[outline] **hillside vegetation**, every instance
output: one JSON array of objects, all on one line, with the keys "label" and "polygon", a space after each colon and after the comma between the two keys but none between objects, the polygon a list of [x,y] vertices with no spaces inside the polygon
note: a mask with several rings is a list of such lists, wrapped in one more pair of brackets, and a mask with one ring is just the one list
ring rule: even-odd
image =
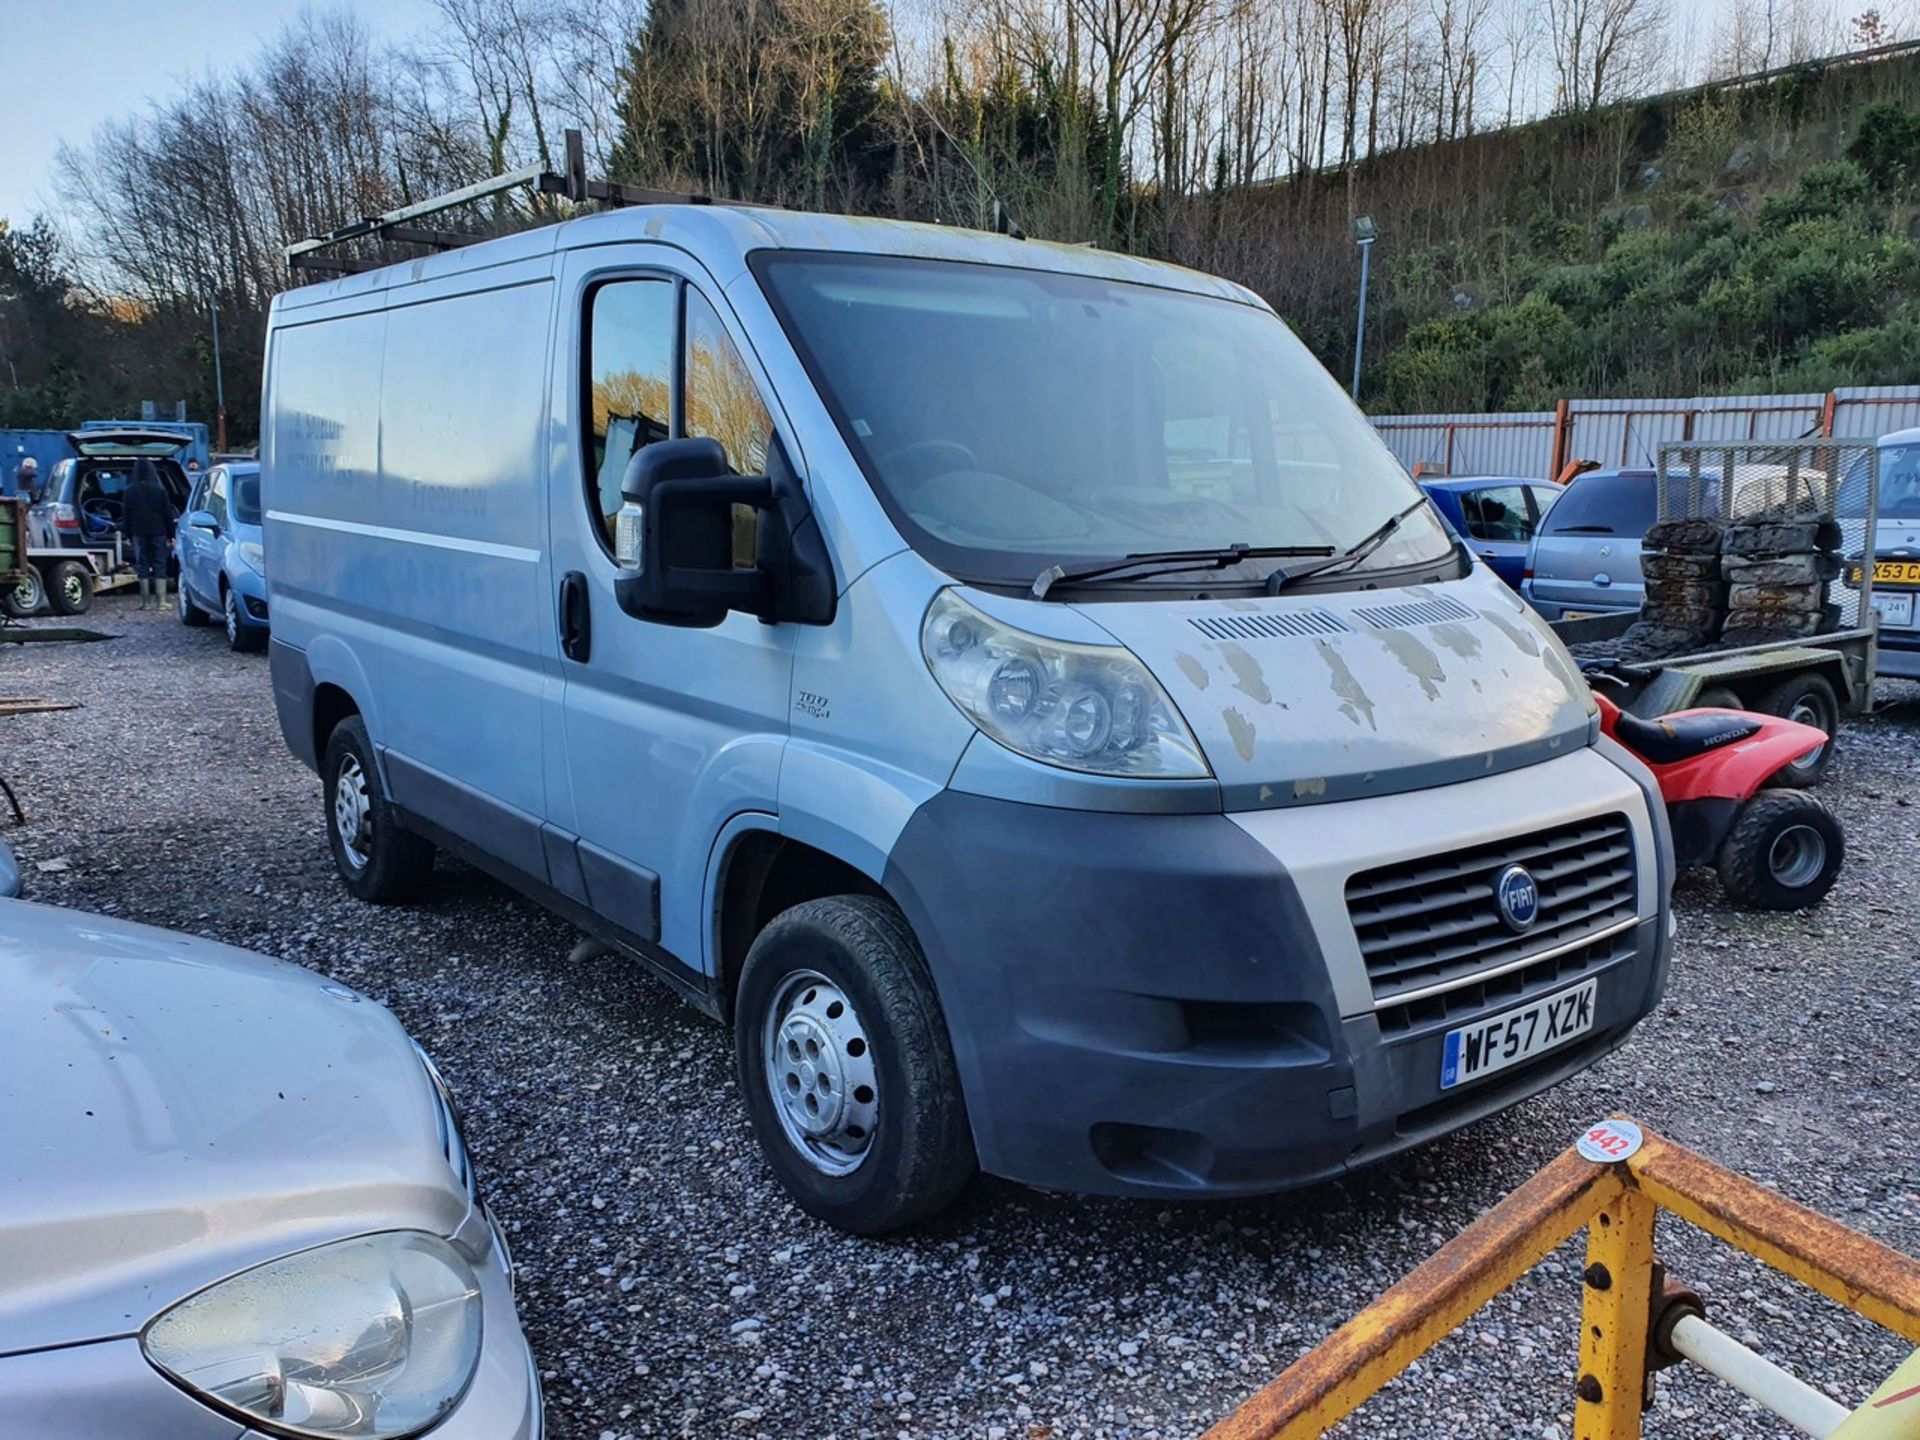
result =
[{"label": "hillside vegetation", "polygon": [[[635,184],[801,207],[984,227],[1003,215],[1034,236],[1144,253],[1233,278],[1268,298],[1337,376],[1352,371],[1358,265],[1350,225],[1362,213],[1379,221],[1362,399],[1374,411],[1540,408],[1560,397],[1657,395],[1920,380],[1920,52],[1901,48],[1871,9],[1850,26],[1872,57],[1799,62],[1776,78],[1641,100],[1671,36],[1660,0],[1561,5],[1518,0],[996,0],[889,5],[877,0],[653,0],[642,9],[558,0],[436,0],[445,20],[412,46],[378,48],[349,11],[307,12],[251,58],[61,151],[57,215],[0,228],[0,424],[65,424],[152,398],[214,412],[213,312],[233,436],[255,433],[266,307],[287,283],[284,244],[526,163],[556,169],[564,126],[583,129],[590,172]],[[476,236],[565,218],[569,207],[549,195],[515,195],[435,217],[434,225]],[[335,257],[381,263],[425,252],[404,242],[356,242]],[[1850,41],[1812,32],[1760,53],[1800,58]],[[1763,63],[1736,46],[1715,69]],[[1591,66],[1598,25],[1615,37]]]},{"label": "hillside vegetation", "polygon": [[[1394,175],[1360,176],[1360,200],[1373,188],[1387,238],[1403,223],[1412,234],[1375,247],[1379,326],[1371,324],[1364,400],[1377,412],[1545,409],[1561,396],[1643,396],[1807,390],[1920,381],[1920,114],[1904,101],[1913,65],[1902,59],[1840,75],[1805,74],[1753,92],[1700,94],[1680,102],[1626,107],[1599,120],[1551,121],[1511,134],[1434,148],[1423,176],[1419,156],[1391,156]],[[1449,174],[1462,181],[1461,217],[1424,215],[1420,193],[1435,195]],[[1315,337],[1323,354],[1341,347],[1322,331]],[[1463,174],[1479,168],[1494,194]]]}]

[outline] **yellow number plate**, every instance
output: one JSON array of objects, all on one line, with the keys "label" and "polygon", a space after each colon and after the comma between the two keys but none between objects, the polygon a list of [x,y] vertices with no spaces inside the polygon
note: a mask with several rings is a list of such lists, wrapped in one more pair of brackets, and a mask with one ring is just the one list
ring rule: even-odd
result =
[{"label": "yellow number plate", "polygon": [[[1920,560],[1891,560],[1875,560],[1872,582],[1876,585],[1905,585],[1920,586]],[[1857,562],[1850,567],[1849,582],[1857,587],[1861,580],[1861,566]]]}]

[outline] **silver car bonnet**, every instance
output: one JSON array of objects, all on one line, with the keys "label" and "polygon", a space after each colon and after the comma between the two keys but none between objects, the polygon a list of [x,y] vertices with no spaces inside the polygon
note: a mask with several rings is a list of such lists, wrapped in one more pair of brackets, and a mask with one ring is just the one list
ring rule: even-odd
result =
[{"label": "silver car bonnet", "polygon": [[0,1354],[136,1332],[161,1309],[240,1269],[333,1239],[381,1229],[420,1228],[451,1235],[467,1214],[467,1199],[440,1146],[435,1094],[405,1032],[387,1010],[303,968],[183,935],[18,901],[0,901],[0,1342]]},{"label": "silver car bonnet", "polygon": [[1491,574],[1477,570],[1461,581],[1388,590],[1348,591],[1266,599],[1084,604],[1075,608],[1126,646],[1155,673],[1195,733],[1220,783],[1226,810],[1313,803],[1412,790],[1519,768],[1589,745],[1596,731],[1590,694],[1565,648],[1542,621]]}]

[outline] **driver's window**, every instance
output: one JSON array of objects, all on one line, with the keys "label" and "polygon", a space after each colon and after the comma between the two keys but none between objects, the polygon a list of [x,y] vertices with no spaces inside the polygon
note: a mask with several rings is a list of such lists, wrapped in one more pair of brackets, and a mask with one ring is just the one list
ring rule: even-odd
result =
[{"label": "driver's window", "polygon": [[621,487],[630,457],[644,445],[670,437],[670,424],[675,287],[672,281],[657,277],[610,280],[591,291],[585,371],[587,376],[588,484],[591,505],[602,526],[603,539],[611,545],[622,500]]},{"label": "driver's window", "polygon": [[[741,353],[722,327],[710,303],[689,286],[685,303],[685,433],[691,437],[712,437],[721,443],[732,471],[740,476],[765,474],[773,432],[772,419]],[[734,561],[737,567],[754,565],[757,551],[757,512],[748,505],[733,506]]]},{"label": "driver's window", "polygon": [[213,516],[217,524],[224,530],[227,524],[228,514],[226,476],[224,472],[219,472],[213,476],[209,485],[205,503],[205,507]]}]

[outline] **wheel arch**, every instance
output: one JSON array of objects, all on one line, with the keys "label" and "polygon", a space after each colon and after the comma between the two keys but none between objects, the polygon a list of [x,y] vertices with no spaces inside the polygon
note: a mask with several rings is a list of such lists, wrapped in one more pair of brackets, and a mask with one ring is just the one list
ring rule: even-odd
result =
[{"label": "wheel arch", "polygon": [[739,978],[750,946],[769,922],[782,911],[810,900],[845,894],[867,895],[899,905],[877,878],[846,859],[782,832],[774,815],[737,817],[716,845],[709,883],[711,932],[709,940],[715,997],[722,1020],[731,1024]]},{"label": "wheel arch", "polygon": [[357,714],[361,717],[378,752],[380,730],[374,691],[356,653],[334,636],[324,635],[315,638],[301,654],[306,672],[305,680],[310,688],[306,719],[315,770],[320,768],[328,738],[341,719]]}]

